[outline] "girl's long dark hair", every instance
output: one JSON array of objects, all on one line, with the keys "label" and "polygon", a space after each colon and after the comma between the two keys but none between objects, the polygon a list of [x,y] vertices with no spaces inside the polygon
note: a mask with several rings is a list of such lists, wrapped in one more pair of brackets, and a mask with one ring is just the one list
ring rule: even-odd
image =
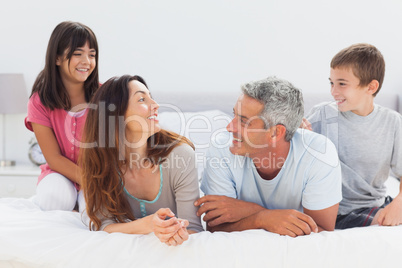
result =
[{"label": "girl's long dark hair", "polygon": [[70,98],[62,82],[59,69],[56,65],[56,61],[58,57],[63,57],[66,50],[68,51],[66,57],[69,61],[76,48],[83,47],[87,41],[91,49],[95,49],[96,53],[95,57],[96,61],[96,66],[84,84],[86,102],[89,102],[93,94],[99,88],[98,63],[99,51],[96,36],[90,28],[78,22],[65,21],[56,26],[52,33],[48,44],[44,69],[39,73],[33,86],[31,96],[37,91],[41,101],[44,106],[52,110],[57,108],[60,109],[71,110],[71,105]]},{"label": "girl's long dark hair", "polygon": [[[83,135],[83,141],[87,148],[81,148],[80,153],[79,164],[82,170],[82,185],[86,201],[86,207],[87,213],[90,219],[90,228],[93,230],[99,230],[101,223],[100,217],[101,215],[111,218],[117,222],[122,222],[135,219],[124,193],[124,183],[120,177],[125,173],[122,169],[123,162],[120,158],[119,151],[125,149],[124,145],[118,134],[124,132],[120,123],[127,110],[130,92],[129,87],[129,81],[136,80],[147,86],[143,78],[139,76],[135,76],[123,75],[125,76],[111,78],[102,85],[96,92],[92,99],[90,104]],[[147,155],[148,159],[153,165],[162,163],[173,149],[179,144],[186,143],[194,148],[193,144],[186,138],[175,133],[164,130],[161,130],[147,139]]]}]

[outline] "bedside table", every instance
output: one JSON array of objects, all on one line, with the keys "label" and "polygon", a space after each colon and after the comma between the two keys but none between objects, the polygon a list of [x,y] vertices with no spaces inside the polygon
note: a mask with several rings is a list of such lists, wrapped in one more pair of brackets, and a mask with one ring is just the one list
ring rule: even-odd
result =
[{"label": "bedside table", "polygon": [[4,167],[0,167],[0,197],[17,197],[28,198],[34,195],[36,190],[37,179],[40,173],[40,169],[38,166],[28,165],[15,165],[17,166]]}]

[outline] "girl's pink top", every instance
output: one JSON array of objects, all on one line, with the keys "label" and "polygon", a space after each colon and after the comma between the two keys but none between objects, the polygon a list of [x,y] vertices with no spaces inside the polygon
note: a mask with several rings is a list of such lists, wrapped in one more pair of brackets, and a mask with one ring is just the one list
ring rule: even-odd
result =
[{"label": "girl's pink top", "polygon": [[[56,109],[52,110],[44,106],[41,102],[38,93],[34,93],[28,102],[27,110],[28,110],[25,120],[25,125],[29,130],[33,131],[31,123],[36,123],[48,127],[52,129],[56,138],[62,155],[64,156],[76,164],[78,159],[79,151],[81,144],[82,133],[87,115],[88,109],[86,109],[76,113],[69,112],[62,109]],[[41,173],[38,178],[38,183],[47,175],[56,171],[51,170],[47,163],[40,166],[41,169]],[[76,184],[77,189],[80,187]]]}]

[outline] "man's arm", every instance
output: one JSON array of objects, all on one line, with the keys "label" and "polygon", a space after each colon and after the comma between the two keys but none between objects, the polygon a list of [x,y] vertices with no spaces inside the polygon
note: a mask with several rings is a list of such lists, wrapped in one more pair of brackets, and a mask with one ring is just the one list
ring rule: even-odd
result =
[{"label": "man's arm", "polygon": [[201,206],[197,212],[197,216],[200,216],[205,213],[203,220],[207,222],[208,226],[212,227],[226,223],[233,223],[250,216],[264,209],[263,207],[257,204],[240,200],[233,198],[221,195],[207,195],[198,199],[194,204],[196,206]]},{"label": "man's arm", "polygon": [[262,229],[283,235],[288,235],[294,237],[301,235],[309,234],[312,232],[318,232],[317,225],[311,217],[305,214],[295,210],[272,210],[266,209],[256,204],[235,199],[223,196],[204,196],[195,202],[195,205],[202,205],[196,214],[198,215],[205,213],[204,219],[207,223],[207,229],[212,232],[217,231],[241,231],[251,229]]},{"label": "man's arm", "polygon": [[322,136],[318,136],[309,144],[310,148],[325,148],[324,153],[315,154],[312,152],[314,156],[309,167],[308,172],[305,173],[307,182],[303,191],[302,204],[304,213],[313,218],[318,227],[319,231],[333,231],[335,228],[337,213],[338,213],[339,203],[342,199],[342,177],[340,164],[336,148],[332,142],[329,139]]},{"label": "man's arm", "polygon": [[309,210],[305,208],[304,209],[304,213],[310,216],[316,223],[318,227],[318,232],[325,231],[333,231],[335,228],[336,219],[339,206],[339,203],[328,208],[320,210]]}]

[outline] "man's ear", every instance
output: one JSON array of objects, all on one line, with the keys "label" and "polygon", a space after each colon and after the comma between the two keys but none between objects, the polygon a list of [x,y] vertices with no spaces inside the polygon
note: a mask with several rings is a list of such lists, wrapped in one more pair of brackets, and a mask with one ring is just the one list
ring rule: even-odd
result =
[{"label": "man's ear", "polygon": [[270,133],[269,133],[271,141],[274,142],[276,142],[282,139],[286,134],[286,127],[282,125],[277,125],[270,128]]},{"label": "man's ear", "polygon": [[372,95],[376,93],[379,87],[379,82],[377,80],[373,79],[368,85],[368,93]]}]

